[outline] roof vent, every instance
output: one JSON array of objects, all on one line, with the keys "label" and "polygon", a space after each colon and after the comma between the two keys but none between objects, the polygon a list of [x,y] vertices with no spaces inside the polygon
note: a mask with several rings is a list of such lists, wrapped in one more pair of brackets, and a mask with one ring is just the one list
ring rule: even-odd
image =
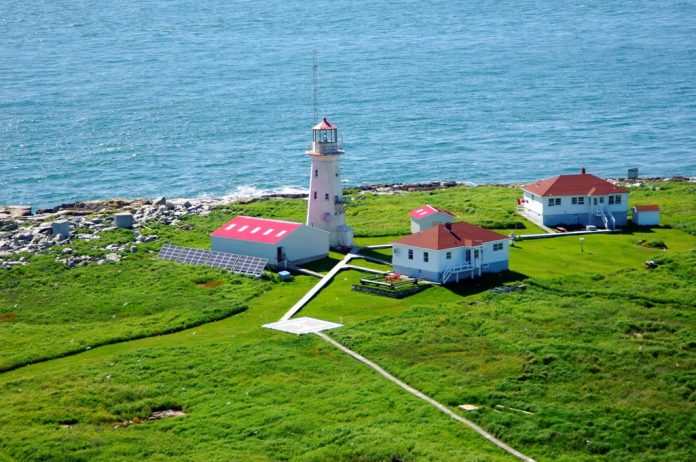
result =
[{"label": "roof vent", "polygon": [[580,174],[584,174],[582,175],[586,174],[586,171],[585,167],[581,167],[580,170]]}]

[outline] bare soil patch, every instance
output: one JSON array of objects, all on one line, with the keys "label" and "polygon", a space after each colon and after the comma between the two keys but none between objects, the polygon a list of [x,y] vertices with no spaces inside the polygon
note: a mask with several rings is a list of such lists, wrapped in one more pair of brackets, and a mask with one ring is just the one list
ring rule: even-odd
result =
[{"label": "bare soil patch", "polygon": [[214,280],[213,281],[209,281],[198,283],[197,284],[202,287],[211,288],[218,287],[224,284],[224,281]]},{"label": "bare soil patch", "polygon": [[145,423],[172,417],[183,416],[187,415],[183,411],[175,409],[164,410],[154,411],[150,417],[143,419],[136,417],[122,422],[114,426],[113,429],[117,429],[121,427],[126,427],[130,425],[135,424]]},{"label": "bare soil patch", "polygon": [[0,322],[6,322],[14,320],[17,316],[17,314],[13,312],[9,312],[9,313],[0,314]]}]

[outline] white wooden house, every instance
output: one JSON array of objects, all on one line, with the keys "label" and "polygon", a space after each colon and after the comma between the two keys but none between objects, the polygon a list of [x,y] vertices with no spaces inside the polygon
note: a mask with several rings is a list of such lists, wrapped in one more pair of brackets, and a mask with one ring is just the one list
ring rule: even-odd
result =
[{"label": "white wooden house", "polygon": [[242,216],[238,216],[212,233],[211,238],[213,251],[219,251],[259,257],[268,259],[268,264],[273,267],[283,267],[287,264],[296,265],[323,258],[327,256],[329,251],[329,232],[298,223],[285,221]]},{"label": "white wooden house", "polygon": [[564,225],[569,226],[582,226],[593,225],[609,229],[626,226],[628,214],[628,201],[629,191],[591,174],[587,174],[583,167],[579,174],[561,175],[522,186],[524,197],[520,202],[525,214],[546,226]]},{"label": "white wooden house", "polygon": [[427,229],[435,225],[446,223],[451,223],[455,219],[454,215],[446,210],[431,206],[427,204],[419,208],[411,211],[409,213],[411,220],[411,232],[416,233]]},{"label": "white wooden house", "polygon": [[394,241],[392,261],[394,272],[411,277],[424,279],[440,283],[456,282],[463,279],[479,277],[484,273],[498,273],[509,269],[509,237],[465,222],[456,222],[437,225]]},{"label": "white wooden house", "polygon": [[659,206],[655,205],[637,205],[632,208],[632,223],[638,226],[660,226],[660,216],[661,210]]}]

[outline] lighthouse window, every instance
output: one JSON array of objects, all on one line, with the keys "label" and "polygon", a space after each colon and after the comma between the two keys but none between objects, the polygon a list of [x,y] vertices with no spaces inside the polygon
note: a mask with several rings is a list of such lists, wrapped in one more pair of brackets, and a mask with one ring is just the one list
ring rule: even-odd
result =
[{"label": "lighthouse window", "polygon": [[318,177],[318,170],[314,170],[314,176],[317,177]]},{"label": "lighthouse window", "polygon": [[325,200],[329,200],[330,195],[327,193],[325,195]]},{"label": "lighthouse window", "polygon": [[313,199],[317,199],[317,193],[316,190],[313,194]]}]

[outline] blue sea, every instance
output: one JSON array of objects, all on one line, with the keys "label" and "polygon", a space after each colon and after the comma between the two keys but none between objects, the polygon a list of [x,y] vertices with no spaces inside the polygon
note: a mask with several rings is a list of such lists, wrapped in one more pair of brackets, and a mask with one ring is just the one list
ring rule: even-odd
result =
[{"label": "blue sea", "polygon": [[624,177],[628,167],[638,167],[644,176],[696,175],[696,3],[692,1],[570,1],[492,0],[470,1],[204,1],[112,0],[108,2],[49,0],[3,0],[0,4],[0,204],[29,204],[39,207],[77,200],[116,197],[167,197],[226,196],[273,191],[306,190],[310,163],[305,153],[312,123],[312,53],[318,51],[319,113],[338,125],[345,147],[342,170],[346,184],[440,180],[485,183],[532,180],[586,167],[590,173]]}]

